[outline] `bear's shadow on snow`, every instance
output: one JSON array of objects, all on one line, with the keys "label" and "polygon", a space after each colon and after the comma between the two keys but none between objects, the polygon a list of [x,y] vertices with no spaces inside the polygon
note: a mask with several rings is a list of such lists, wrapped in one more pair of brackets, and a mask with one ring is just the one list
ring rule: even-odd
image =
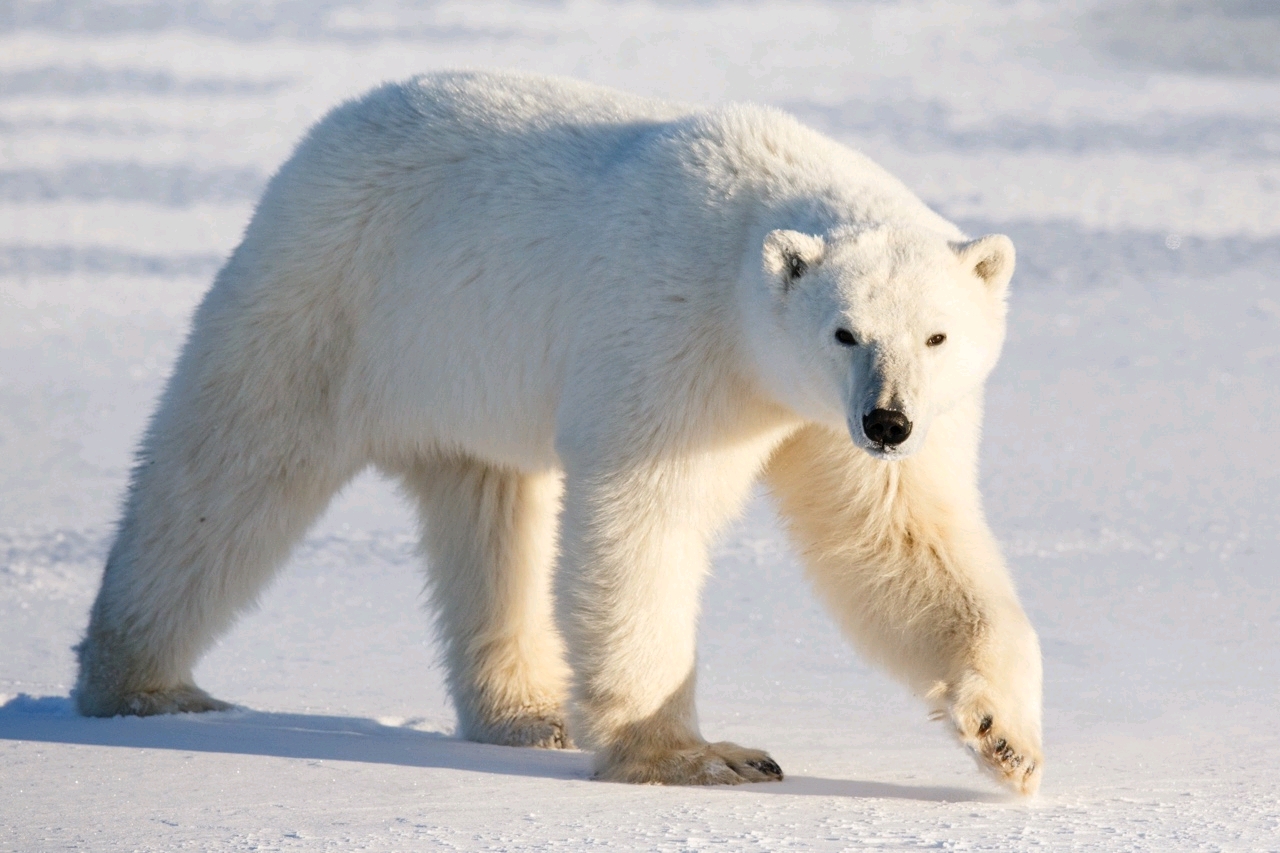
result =
[{"label": "bear's shadow on snow", "polygon": [[1016,802],[1016,798],[1010,794],[987,792],[955,787],[921,785],[917,786],[872,781],[835,779],[795,776],[788,775],[781,784],[766,784],[743,786],[754,793],[773,793],[785,795],[815,796],[857,799],[893,799],[945,803],[1007,803]]},{"label": "bear's shadow on snow", "polygon": [[[385,724],[365,718],[312,714],[262,712],[243,709],[212,713],[150,717],[84,718],[76,713],[69,697],[19,695],[0,705],[0,740],[265,756],[320,761],[348,761],[568,780],[588,780],[591,775],[590,756],[583,752],[510,748],[462,741],[443,733]],[[882,798],[945,802],[1003,802],[1005,796],[955,788],[901,785],[877,782],[789,776],[785,781],[713,790],[733,792],[854,798]]]},{"label": "bear's shadow on snow", "polygon": [[252,755],[323,761],[348,761],[562,779],[587,779],[591,775],[590,757],[582,752],[521,749],[465,742],[443,733],[381,723],[373,719],[316,714],[263,712],[237,708],[232,711],[146,717],[86,718],[78,715],[68,697],[18,695],[0,706],[0,739],[99,746]]}]

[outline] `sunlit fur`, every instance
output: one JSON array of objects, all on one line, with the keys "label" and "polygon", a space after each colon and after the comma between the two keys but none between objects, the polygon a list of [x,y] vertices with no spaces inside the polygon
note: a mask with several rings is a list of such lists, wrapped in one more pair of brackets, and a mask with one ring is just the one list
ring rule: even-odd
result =
[{"label": "sunlit fur", "polygon": [[[243,238],[196,313],[190,336],[145,436],[80,655],[76,701],[83,714],[150,714],[226,707],[194,686],[193,665],[256,597],[339,487],[371,464],[398,478],[421,510],[425,561],[461,735],[490,743],[593,748],[601,777],[635,782],[730,783],[780,777],[767,754],[701,738],[694,709],[695,625],[709,542],[765,474],[821,592],[858,645],[928,698],[983,760],[1017,790],[1032,791],[1039,777],[1039,652],[979,509],[975,454],[982,384],[1000,349],[1013,248],[1003,236],[971,242],[870,161],[772,110],[742,105],[703,112],[564,81],[506,75],[443,74],[383,87],[338,108],[315,127],[271,182]],[[910,443],[895,449],[868,443],[859,426],[868,406],[898,404],[920,423]],[[862,340],[852,351],[831,341],[834,326],[846,323]],[[924,345],[935,331],[949,334],[942,348]]]}]

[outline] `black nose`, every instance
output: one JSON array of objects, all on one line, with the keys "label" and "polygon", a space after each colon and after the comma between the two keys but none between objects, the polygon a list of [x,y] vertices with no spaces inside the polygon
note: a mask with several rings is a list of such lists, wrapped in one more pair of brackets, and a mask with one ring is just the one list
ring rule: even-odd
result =
[{"label": "black nose", "polygon": [[875,409],[863,418],[863,427],[865,435],[874,443],[884,446],[896,446],[904,442],[912,432],[912,424],[902,412],[888,409]]}]

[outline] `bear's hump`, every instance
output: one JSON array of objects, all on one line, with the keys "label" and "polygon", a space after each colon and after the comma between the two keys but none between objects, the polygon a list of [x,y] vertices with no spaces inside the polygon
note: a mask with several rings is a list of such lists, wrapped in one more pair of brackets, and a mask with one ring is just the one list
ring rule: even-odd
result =
[{"label": "bear's hump", "polygon": [[860,228],[893,222],[923,226],[940,233],[960,235],[958,229],[929,208],[906,185],[862,153],[810,127],[788,113],[770,106],[742,102],[703,110],[676,119],[664,133],[653,137],[656,146],[670,148],[685,170],[699,174],[726,195],[749,196],[791,222],[783,227],[820,231],[852,224]]}]

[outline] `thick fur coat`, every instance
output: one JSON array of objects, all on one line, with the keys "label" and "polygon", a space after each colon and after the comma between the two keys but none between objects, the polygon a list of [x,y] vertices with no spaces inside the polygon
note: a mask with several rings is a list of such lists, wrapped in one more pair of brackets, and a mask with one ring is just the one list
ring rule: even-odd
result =
[{"label": "thick fur coat", "polygon": [[975,464],[984,384],[1002,345],[1013,246],[1000,235],[970,241],[875,164],[774,110],[745,106],[703,111],[554,79],[458,72],[384,86],[322,119],[270,183],[244,237],[197,311],[190,336],[146,434],[80,656],[76,703],[85,715],[152,714],[228,707],[193,685],[197,659],[254,599],[338,488],[370,464],[399,479],[421,510],[424,552],[461,734],[484,742],[551,747],[577,743],[596,752],[601,777],[635,782],[728,783],[781,778],[765,752],[702,739],[694,710],[695,626],[709,543],[763,475],[819,590],[855,643],[923,696],[980,762],[1017,791],[1034,792],[1041,774],[1039,648],[982,515]]}]

